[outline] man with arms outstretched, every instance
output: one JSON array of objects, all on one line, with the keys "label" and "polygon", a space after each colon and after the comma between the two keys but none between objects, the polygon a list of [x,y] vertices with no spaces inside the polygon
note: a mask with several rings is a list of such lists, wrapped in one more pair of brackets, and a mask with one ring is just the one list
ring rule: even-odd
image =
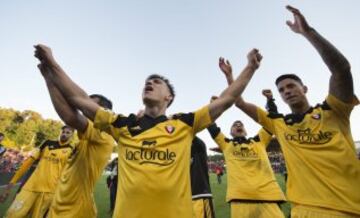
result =
[{"label": "man with arms outstretched", "polygon": [[248,64],[237,80],[220,95],[219,99],[193,113],[177,114],[170,119],[165,116],[166,110],[174,100],[174,89],[167,79],[159,75],[151,75],[146,80],[142,95],[145,108],[144,116],[138,119],[133,113],[128,116],[115,114],[102,108],[91,101],[86,93],[70,79],[56,62],[49,48],[42,45],[38,45],[35,52],[35,56],[52,71],[52,80],[67,100],[72,105],[83,112],[89,119],[94,121],[95,127],[105,131],[112,135],[119,145],[119,178],[117,195],[119,196],[116,202],[114,217],[147,217],[188,218],[192,217],[191,191],[189,174],[190,168],[190,146],[195,134],[205,128],[231,106],[243,91],[258,67],[262,58],[257,49],[253,49],[248,55]]},{"label": "man with arms outstretched", "polygon": [[[97,211],[93,195],[95,184],[101,175],[109,159],[115,143],[112,137],[106,133],[94,128],[93,122],[89,120],[67,102],[63,95],[53,83],[51,79],[51,69],[45,65],[39,64],[39,68],[46,82],[51,99],[55,109],[62,120],[68,125],[76,129],[78,134],[79,142],[74,153],[62,173],[60,181],[58,185],[49,211],[47,217],[52,218],[70,218],[74,217],[81,218],[93,218],[97,217]],[[113,109],[111,101],[101,95],[95,94],[88,97],[98,105],[109,110]]]},{"label": "man with arms outstretched", "polygon": [[320,35],[316,30],[309,26],[304,17],[298,9],[288,6],[286,7],[294,16],[295,22],[286,22],[292,31],[305,37],[316,49],[331,72],[329,92],[324,102],[314,107],[310,106],[306,97],[307,88],[296,74],[286,74],[277,78],[276,85],[283,100],[290,108],[292,113],[286,116],[276,113],[268,113],[252,104],[242,101],[237,102],[236,105],[256,121],[275,135],[281,146],[285,159],[288,173],[287,190],[287,199],[293,203],[292,217],[360,217],[360,165],[356,157],[356,152],[350,129],[350,115],[353,107],[359,103],[354,93],[352,76],[349,62],[334,46]]},{"label": "man with arms outstretched", "polygon": [[[272,217],[273,218],[283,218],[284,216],[277,203],[285,202],[285,197],[276,179],[271,167],[266,150],[267,147],[272,138],[272,133],[263,128],[259,131],[257,135],[253,137],[247,137],[247,133],[243,124],[240,120],[236,120],[231,127],[230,132],[232,138],[226,137],[215,123],[208,127],[208,131],[224,155],[227,167],[227,190],[226,199],[230,204],[232,218],[245,218],[249,217],[264,218]],[[230,62],[220,58],[219,62],[219,66],[225,75],[229,85],[233,83],[232,68]],[[267,99],[267,107],[272,111],[276,111],[276,106],[272,98],[271,91],[264,89],[263,94]],[[213,96],[212,100],[217,98]]]}]

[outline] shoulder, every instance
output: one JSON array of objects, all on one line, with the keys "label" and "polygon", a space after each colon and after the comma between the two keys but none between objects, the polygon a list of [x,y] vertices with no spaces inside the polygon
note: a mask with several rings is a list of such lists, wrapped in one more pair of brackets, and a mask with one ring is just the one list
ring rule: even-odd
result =
[{"label": "shoulder", "polygon": [[179,120],[190,126],[193,126],[194,121],[195,113],[191,112],[189,113],[179,113],[172,115],[171,119],[175,120]]}]

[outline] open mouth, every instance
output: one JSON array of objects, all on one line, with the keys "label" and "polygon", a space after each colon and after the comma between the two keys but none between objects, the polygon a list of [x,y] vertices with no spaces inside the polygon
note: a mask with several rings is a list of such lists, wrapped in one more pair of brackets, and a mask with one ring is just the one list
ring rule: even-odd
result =
[{"label": "open mouth", "polygon": [[145,92],[149,92],[153,91],[153,87],[151,86],[146,86],[144,90]]},{"label": "open mouth", "polygon": [[286,98],[288,99],[286,100],[291,100],[297,97],[295,96],[290,96]]}]

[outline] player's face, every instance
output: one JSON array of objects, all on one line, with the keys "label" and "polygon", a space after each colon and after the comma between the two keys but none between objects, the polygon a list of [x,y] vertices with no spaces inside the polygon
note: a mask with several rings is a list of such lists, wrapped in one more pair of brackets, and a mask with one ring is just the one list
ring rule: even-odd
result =
[{"label": "player's face", "polygon": [[169,90],[166,84],[162,79],[158,78],[154,78],[152,79],[146,80],[142,95],[144,104],[147,105],[152,105],[165,104],[167,105],[171,99],[172,98]]},{"label": "player's face", "polygon": [[232,137],[245,137],[247,135],[246,132],[246,131],[242,122],[240,121],[235,121],[232,126],[231,129],[231,133]]},{"label": "player's face", "polygon": [[4,136],[0,136],[0,143],[4,138]]},{"label": "player's face", "polygon": [[71,138],[73,134],[73,130],[70,128],[64,128],[61,132],[60,137],[60,141],[65,142],[67,141]]},{"label": "player's face", "polygon": [[297,81],[293,79],[288,78],[283,80],[278,83],[277,87],[280,94],[284,102],[290,106],[291,107],[298,107],[302,105],[306,100],[306,87],[301,84]]}]

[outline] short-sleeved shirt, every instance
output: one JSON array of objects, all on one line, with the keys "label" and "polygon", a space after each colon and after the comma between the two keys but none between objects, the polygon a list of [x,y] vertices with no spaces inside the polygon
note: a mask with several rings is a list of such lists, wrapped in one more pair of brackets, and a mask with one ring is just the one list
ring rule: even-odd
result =
[{"label": "short-sleeved shirt", "polygon": [[203,108],[193,113],[181,114],[174,115],[171,119],[164,116],[153,118],[146,115],[138,119],[134,113],[128,116],[116,115],[109,111],[101,109],[97,111],[94,126],[106,131],[113,136],[118,143],[119,147],[118,152],[119,179],[118,180],[117,198],[114,212],[114,217],[124,217],[128,218],[137,217],[157,218],[161,217],[174,218],[188,218],[192,217],[192,212],[190,178],[190,155],[191,143],[196,133],[207,127],[211,122],[208,106]]},{"label": "short-sleeved shirt", "polygon": [[57,141],[53,141],[47,140],[39,148],[35,148],[31,153],[30,159],[31,158],[39,161],[37,167],[28,180],[22,188],[24,190],[36,192],[54,193],[60,177],[62,171],[73,151],[73,146],[69,144],[62,145]]},{"label": "short-sleeved shirt", "polygon": [[260,124],[275,134],[282,148],[286,163],[288,175],[287,188],[287,196],[290,201],[295,203],[326,208],[360,214],[360,162],[357,160],[355,147],[351,134],[349,117],[353,108],[358,102],[355,97],[353,104],[346,104],[330,94],[323,103],[311,108],[305,114],[292,114],[284,116],[282,114],[268,113],[258,107],[257,113]]},{"label": "short-sleeved shirt", "polygon": [[109,159],[115,143],[114,139],[106,133],[94,128],[92,122],[88,120],[88,125],[84,133],[78,133],[79,139],[80,140],[73,155],[72,155],[63,171],[48,214],[48,217],[59,217],[63,218],[80,217],[84,217],[88,218],[92,217],[96,217],[97,211],[93,196],[95,184],[101,175]]},{"label": "short-sleeved shirt", "polygon": [[214,124],[208,128],[208,129],[212,137],[223,152],[227,166],[227,176],[228,180],[226,200],[228,201],[237,200],[247,200],[270,201],[284,201],[285,197],[273,173],[270,162],[267,155],[266,148],[272,138],[272,134],[262,128],[257,135],[251,138],[237,137],[232,139],[228,138],[221,132],[220,128]]}]

